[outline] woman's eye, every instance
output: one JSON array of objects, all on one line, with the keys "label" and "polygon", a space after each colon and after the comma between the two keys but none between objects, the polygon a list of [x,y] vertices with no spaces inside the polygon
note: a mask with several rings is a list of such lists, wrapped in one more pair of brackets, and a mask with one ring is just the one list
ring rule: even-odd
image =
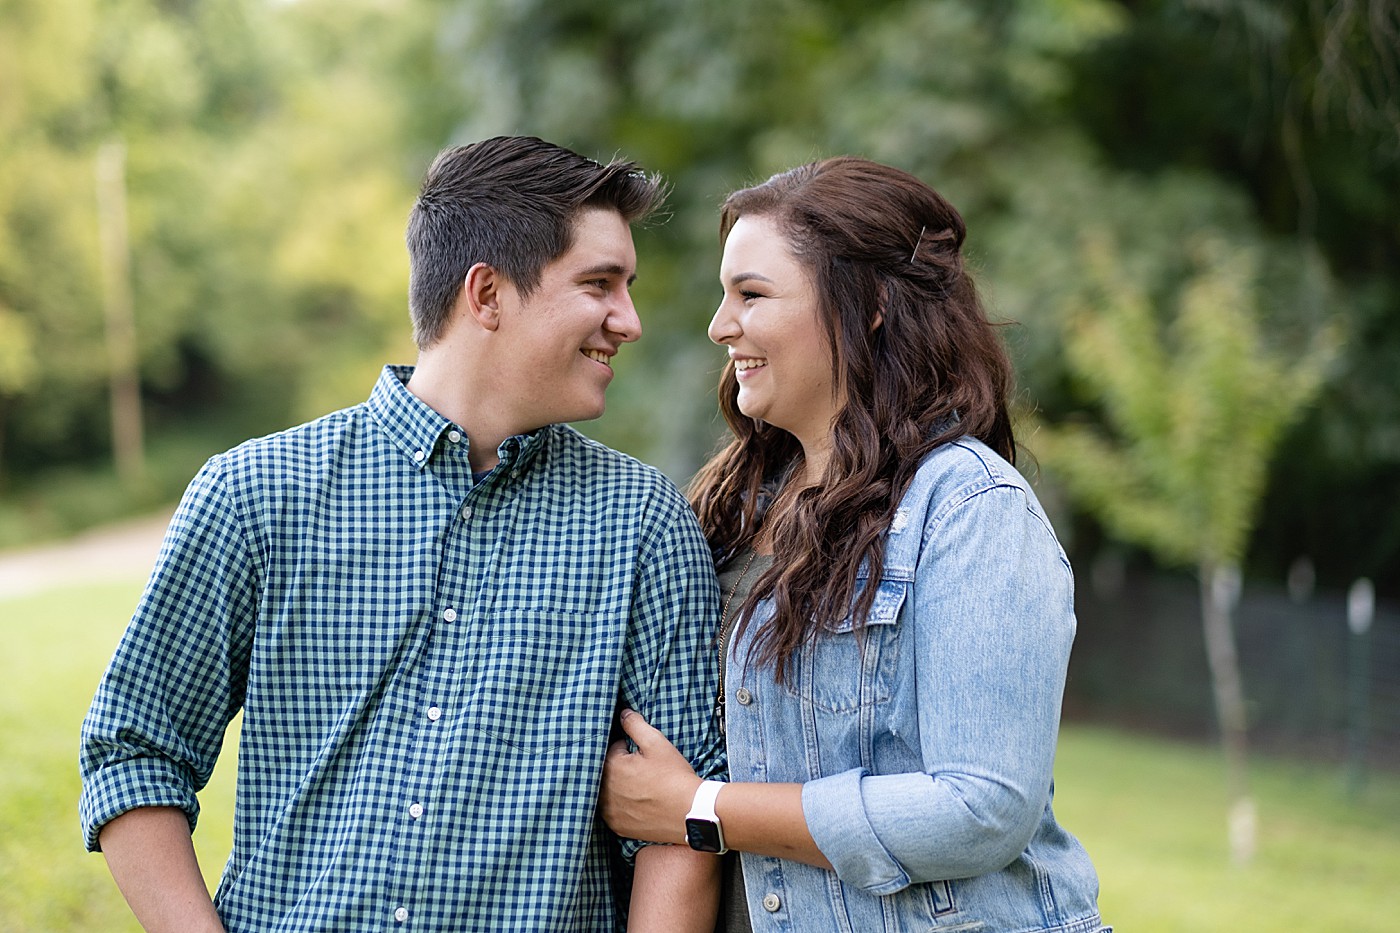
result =
[{"label": "woman's eye", "polygon": [[742,298],[747,301],[750,300],[763,297],[761,294],[753,291],[741,290],[740,293]]}]

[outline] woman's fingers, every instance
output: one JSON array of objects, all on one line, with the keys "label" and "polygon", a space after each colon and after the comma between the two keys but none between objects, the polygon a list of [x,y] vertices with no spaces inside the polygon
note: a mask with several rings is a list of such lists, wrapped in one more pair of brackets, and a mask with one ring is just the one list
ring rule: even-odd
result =
[{"label": "woman's fingers", "polygon": [[673,747],[669,741],[660,731],[650,726],[639,712],[625,708],[621,713],[620,720],[623,730],[636,745],[639,751],[644,754]]}]

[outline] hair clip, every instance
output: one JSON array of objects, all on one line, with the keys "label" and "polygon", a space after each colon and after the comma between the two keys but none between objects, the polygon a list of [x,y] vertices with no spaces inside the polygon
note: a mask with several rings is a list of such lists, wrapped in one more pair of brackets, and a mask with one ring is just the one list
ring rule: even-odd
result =
[{"label": "hair clip", "polygon": [[909,261],[911,264],[914,262],[924,234],[926,230],[926,225],[922,226],[914,248]]}]

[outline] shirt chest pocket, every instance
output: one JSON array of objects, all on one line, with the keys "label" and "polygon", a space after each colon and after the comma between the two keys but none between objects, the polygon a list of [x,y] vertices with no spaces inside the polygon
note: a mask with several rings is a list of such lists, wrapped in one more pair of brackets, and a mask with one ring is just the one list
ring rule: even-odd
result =
[{"label": "shirt chest pocket", "polygon": [[601,743],[606,738],[615,703],[620,657],[618,629],[606,614],[542,609],[502,613],[491,620],[484,638],[471,646],[469,702],[477,728],[506,746],[535,755],[578,743]]},{"label": "shirt chest pocket", "polygon": [[863,627],[857,629],[851,616],[847,616],[832,629],[822,633],[800,652],[789,688],[803,703],[828,712],[841,713],[885,703],[891,698],[897,674],[900,646],[899,616],[909,588],[906,581],[882,579]]}]

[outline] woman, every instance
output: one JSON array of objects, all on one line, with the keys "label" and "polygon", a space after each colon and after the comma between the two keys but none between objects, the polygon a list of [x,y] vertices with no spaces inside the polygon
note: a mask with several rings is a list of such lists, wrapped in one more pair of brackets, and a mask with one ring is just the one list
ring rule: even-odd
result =
[{"label": "woman", "polygon": [[714,550],[723,586],[721,721],[726,731],[731,783],[701,782],[663,736],[630,711],[622,722],[638,751],[615,745],[607,759],[601,808],[606,821],[623,836],[742,852],[742,886],[755,930],[932,930],[1100,932],[1096,872],[1081,845],[1058,825],[1051,810],[1052,770],[1063,685],[1075,625],[1070,567],[1035,496],[1013,465],[1015,445],[1007,408],[1010,366],[963,262],[964,222],[952,205],[911,174],[863,159],[835,158],[797,168],[727,198],[721,216],[723,299],[708,332],[730,355],[720,383],[721,408],[736,437],[697,475],[691,498]]}]

